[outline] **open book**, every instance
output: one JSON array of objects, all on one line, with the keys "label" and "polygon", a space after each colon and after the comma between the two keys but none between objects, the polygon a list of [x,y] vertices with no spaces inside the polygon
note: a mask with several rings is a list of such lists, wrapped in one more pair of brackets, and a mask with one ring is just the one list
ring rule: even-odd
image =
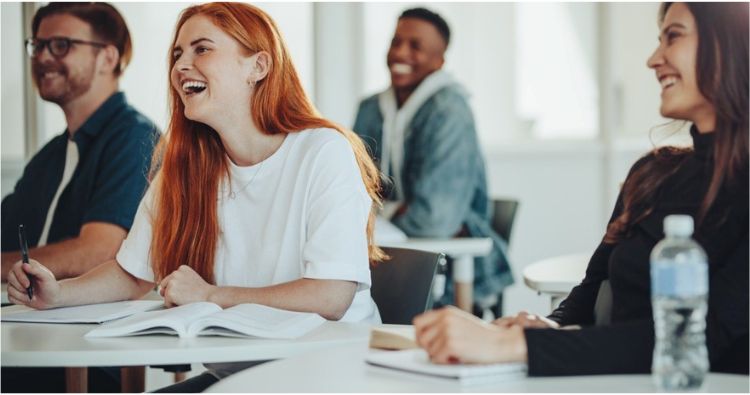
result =
[{"label": "open book", "polygon": [[224,310],[216,304],[207,302],[198,302],[163,310],[140,313],[121,320],[105,324],[87,333],[85,337],[111,337],[153,334],[176,334],[182,337],[193,337],[201,335],[240,337],[249,336],[278,339],[292,339],[302,336],[324,323],[325,319],[316,314],[287,311],[256,304],[240,304]]},{"label": "open book", "polygon": [[364,359],[370,365],[438,377],[459,380],[461,384],[475,384],[507,380],[525,376],[528,368],[525,363],[474,364],[436,364],[431,362],[426,352],[421,349],[410,349],[408,350],[381,352],[372,352]]},{"label": "open book", "polygon": [[374,348],[392,350],[412,349],[418,347],[415,340],[415,331],[413,325],[380,325],[372,328],[370,334],[369,347]]},{"label": "open book", "polygon": [[156,309],[164,305],[161,300],[136,300],[134,301],[127,301],[93,304],[44,310],[38,310],[25,306],[16,305],[2,308],[1,313],[1,321],[12,322],[58,323],[102,323],[150,310]]}]

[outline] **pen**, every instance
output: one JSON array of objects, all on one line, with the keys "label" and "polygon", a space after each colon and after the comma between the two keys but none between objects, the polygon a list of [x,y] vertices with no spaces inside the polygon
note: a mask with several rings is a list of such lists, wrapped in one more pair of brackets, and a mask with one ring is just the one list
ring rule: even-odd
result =
[{"label": "pen", "polygon": [[[23,264],[29,264],[29,260],[28,247],[26,238],[23,224],[20,224],[18,229],[20,248],[21,246],[22,260]],[[33,297],[33,286],[30,281],[30,285],[27,289],[27,294],[30,301]]]}]

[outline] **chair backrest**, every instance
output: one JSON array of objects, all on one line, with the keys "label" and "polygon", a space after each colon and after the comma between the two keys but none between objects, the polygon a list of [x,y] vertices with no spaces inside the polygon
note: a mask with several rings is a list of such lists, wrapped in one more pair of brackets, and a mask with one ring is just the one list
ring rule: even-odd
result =
[{"label": "chair backrest", "polygon": [[391,259],[380,263],[371,270],[372,281],[371,294],[379,310],[383,324],[411,324],[414,317],[430,308],[432,304],[432,286],[437,267],[446,258],[443,254],[399,248],[387,248],[383,251],[391,257]]},{"label": "chair backrest", "polygon": [[492,227],[494,231],[504,238],[507,243],[510,243],[510,238],[513,225],[516,214],[519,204],[518,200],[502,199],[493,199],[493,208]]},{"label": "chair backrest", "polygon": [[611,321],[612,302],[613,296],[611,286],[609,280],[602,280],[595,302],[594,308],[595,326],[602,326],[609,325]]}]

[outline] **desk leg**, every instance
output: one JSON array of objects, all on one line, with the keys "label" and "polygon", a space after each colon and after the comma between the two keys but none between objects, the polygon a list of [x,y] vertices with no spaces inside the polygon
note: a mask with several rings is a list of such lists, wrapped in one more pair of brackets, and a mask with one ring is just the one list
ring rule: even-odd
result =
[{"label": "desk leg", "polygon": [[551,296],[550,294],[551,302],[551,311],[554,311],[560,304],[563,301],[567,298],[567,295],[552,294]]},{"label": "desk leg", "polygon": [[121,389],[123,393],[141,393],[145,391],[145,366],[129,366],[127,367],[121,367]]},{"label": "desk leg", "polygon": [[469,255],[464,256],[458,256],[454,257],[454,264],[453,271],[456,306],[468,312],[472,312],[473,300],[474,261],[473,256]]},{"label": "desk leg", "polygon": [[88,390],[87,386],[88,382],[88,371],[86,367],[69,367],[65,369],[65,373],[66,393],[86,393]]},{"label": "desk leg", "polygon": [[183,381],[186,380],[187,376],[187,372],[175,372],[174,375],[174,383],[178,383]]}]

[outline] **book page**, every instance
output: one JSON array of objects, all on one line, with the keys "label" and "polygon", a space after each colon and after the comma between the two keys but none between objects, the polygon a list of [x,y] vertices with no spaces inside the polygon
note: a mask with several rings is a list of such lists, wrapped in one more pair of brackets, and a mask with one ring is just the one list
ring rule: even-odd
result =
[{"label": "book page", "polygon": [[325,319],[317,314],[287,311],[256,304],[240,304],[194,322],[190,326],[188,332],[190,336],[202,335],[251,336],[274,339],[293,339],[304,335],[324,323]]},{"label": "book page", "polygon": [[182,337],[186,335],[187,326],[193,320],[222,311],[218,305],[207,302],[198,302],[167,309],[136,314],[124,319],[105,324],[100,327],[88,332],[84,337],[108,337],[140,335],[161,333],[170,334],[176,333]]},{"label": "book page", "polygon": [[155,300],[136,300],[134,301],[126,301],[85,305],[44,310],[37,310],[29,307],[17,305],[2,308],[0,316],[2,321],[11,322],[61,323],[101,323],[132,315],[137,313],[155,309],[163,305],[163,301]]}]

